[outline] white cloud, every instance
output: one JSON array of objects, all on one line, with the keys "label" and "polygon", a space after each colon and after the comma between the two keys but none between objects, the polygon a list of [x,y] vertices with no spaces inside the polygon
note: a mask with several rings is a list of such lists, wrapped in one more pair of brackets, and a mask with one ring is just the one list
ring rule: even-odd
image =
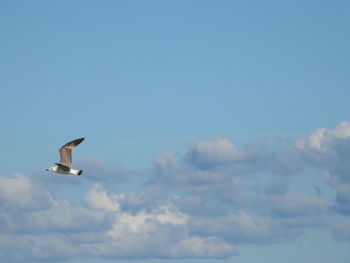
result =
[{"label": "white cloud", "polygon": [[[98,211],[91,210],[71,205],[66,202],[60,201],[48,210],[25,213],[21,215],[21,218],[19,231],[24,232],[36,233],[51,232],[87,232],[105,228],[104,224],[108,224],[110,222],[110,218],[105,214]],[[16,222],[16,218],[12,221]]]},{"label": "white cloud", "polygon": [[[189,220],[189,215],[179,211],[177,207],[172,203],[167,201],[163,202],[156,206],[151,206],[147,205],[131,213],[124,209],[124,204],[131,205],[127,202],[131,199],[130,194],[121,195],[109,194],[99,186],[95,186],[92,191],[98,190],[100,194],[103,193],[103,198],[96,198],[93,204],[95,208],[104,208],[113,213],[114,219],[110,229],[106,233],[106,237],[111,240],[97,246],[90,245],[90,250],[95,253],[122,258],[156,257],[169,258],[198,257],[224,257],[230,255],[235,251],[234,246],[215,237],[208,237],[192,236],[191,231],[188,224]],[[110,207],[118,207],[118,209],[110,209]],[[110,206],[113,202],[114,206]],[[148,199],[152,202],[154,200]]]},{"label": "white cloud", "polygon": [[208,141],[199,141],[192,146],[189,150],[187,154],[190,159],[195,162],[201,165],[213,165],[228,162],[228,161],[241,160],[245,159],[247,157],[247,153],[235,146],[231,141],[223,137],[219,137],[214,140]]},{"label": "white cloud", "polygon": [[335,129],[318,128],[308,136],[295,142],[295,148],[301,155],[307,163],[327,170],[332,173],[335,173],[341,179],[345,181],[350,181],[350,163],[347,161],[350,154],[350,122],[345,122],[345,121],[338,124]]},{"label": "white cloud", "polygon": [[312,166],[325,171],[325,179],[336,191],[335,205],[333,207],[334,210],[344,215],[350,215],[350,200],[349,196],[350,174],[350,122],[345,121],[341,122],[333,129],[318,128],[304,139],[298,140],[295,145],[295,147],[303,157],[306,163]]},{"label": "white cloud", "polygon": [[14,210],[27,211],[45,209],[49,208],[53,201],[52,196],[47,192],[42,189],[42,186],[35,184],[27,177],[23,175],[17,173],[10,177],[6,177],[0,176],[0,203],[1,205],[0,210]]},{"label": "white cloud", "polygon": [[[329,223],[332,213],[337,212],[337,217],[350,216],[349,160],[350,156],[350,123],[342,122],[334,130],[321,128],[286,149],[275,152],[262,145],[254,145],[239,147],[229,140],[220,137],[213,140],[197,142],[182,155],[177,155],[169,151],[161,154],[156,158],[149,182],[136,192],[113,193],[114,185],[125,173],[107,167],[96,160],[88,160],[83,166],[90,166],[93,180],[85,181],[85,177],[79,177],[82,188],[91,187],[85,193],[85,204],[73,205],[65,197],[59,198],[50,190],[58,188],[55,180],[69,180],[76,181],[74,177],[52,177],[48,180],[39,176],[29,177],[18,174],[8,177],[0,177],[0,260],[5,262],[42,261],[73,259],[77,257],[104,257],[130,259],[165,258],[219,258],[228,257],[236,253],[238,245],[282,242],[302,235],[303,231],[311,228],[328,229],[336,240],[349,241],[349,226],[339,221]],[[334,190],[334,204],[328,204],[322,200],[323,195],[291,193],[290,179],[303,181],[309,170],[303,170],[303,177],[293,175],[305,168],[325,171],[326,181]],[[112,181],[104,178],[117,175]],[[308,188],[313,189],[315,182]]]},{"label": "white cloud", "polygon": [[115,196],[111,196],[104,190],[103,190],[102,186],[98,184],[95,184],[93,188],[87,192],[87,193],[85,197],[86,201],[92,208],[103,209],[109,211],[118,211],[120,210],[120,206],[118,202],[118,196],[114,195]]},{"label": "white cloud", "polygon": [[107,234],[116,239],[121,238],[128,236],[132,234],[142,234],[152,232],[157,230],[159,224],[166,224],[177,225],[186,224],[187,220],[187,216],[181,212],[175,211],[170,211],[169,207],[161,207],[156,210],[150,213],[146,213],[144,210],[135,215],[133,215],[126,213],[120,213],[116,214],[115,222],[112,227],[112,229]]},{"label": "white cloud", "polygon": [[350,137],[350,122],[344,121],[338,124],[335,129],[318,128],[307,137],[308,138],[298,140],[295,144],[297,148],[302,149],[308,149],[317,151],[324,152],[331,150],[332,144],[335,140],[344,139]]},{"label": "white cloud", "polygon": [[[233,245],[227,243],[216,237],[207,237],[193,236],[188,225],[189,215],[182,212],[170,201],[177,198],[167,199],[155,205],[136,206],[137,210],[129,210],[138,198],[138,194],[115,194],[107,192],[101,185],[95,184],[85,195],[88,208],[73,206],[66,201],[52,197],[47,189],[43,188],[37,183],[22,175],[17,175],[13,178],[0,178],[8,189],[3,194],[3,202],[9,205],[16,204],[16,209],[6,209],[0,215],[0,221],[2,229],[0,236],[0,260],[10,262],[16,262],[45,260],[64,260],[82,256],[126,258],[140,258],[158,257],[167,258],[190,257],[224,257],[230,255],[234,252]],[[38,206],[37,201],[46,196],[51,196],[50,203],[45,206]],[[20,202],[16,193],[20,193],[29,198],[29,202]],[[145,198],[146,202],[153,202],[153,198]],[[131,196],[136,195],[136,199]]]}]

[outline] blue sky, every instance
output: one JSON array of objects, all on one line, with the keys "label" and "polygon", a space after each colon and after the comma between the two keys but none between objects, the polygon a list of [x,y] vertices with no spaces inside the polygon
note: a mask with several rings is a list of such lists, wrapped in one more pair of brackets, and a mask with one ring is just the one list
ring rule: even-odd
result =
[{"label": "blue sky", "polygon": [[[87,262],[96,263],[149,261],[153,263],[222,262],[252,263],[262,260],[272,262],[349,262],[350,214],[350,122],[348,106],[349,90],[350,2],[341,0],[267,1],[246,0],[218,1],[193,0],[185,1],[16,1],[2,0],[0,4],[0,116],[1,120],[0,175],[0,260],[6,262]],[[44,170],[58,160],[58,148],[66,142],[79,137],[87,138],[74,152],[74,166],[85,171],[81,177],[63,176],[48,173]]]}]

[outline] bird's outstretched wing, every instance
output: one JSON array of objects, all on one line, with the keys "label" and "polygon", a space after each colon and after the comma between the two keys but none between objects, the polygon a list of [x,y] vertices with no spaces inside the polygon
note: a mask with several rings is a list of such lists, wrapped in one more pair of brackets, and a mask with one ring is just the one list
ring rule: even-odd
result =
[{"label": "bird's outstretched wing", "polygon": [[67,143],[64,145],[59,149],[60,157],[60,164],[61,164],[70,168],[72,168],[72,149],[74,148],[81,143],[84,139],[85,138],[80,138],[78,139],[77,139]]}]

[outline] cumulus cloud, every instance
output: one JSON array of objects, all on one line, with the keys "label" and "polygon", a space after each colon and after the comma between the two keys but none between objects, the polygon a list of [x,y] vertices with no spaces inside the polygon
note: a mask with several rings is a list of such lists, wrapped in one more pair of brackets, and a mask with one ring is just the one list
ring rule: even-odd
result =
[{"label": "cumulus cloud", "polygon": [[[106,214],[96,211],[70,205],[69,203],[60,201],[58,202],[48,210],[22,214],[20,227],[21,232],[28,232],[28,231],[37,233],[40,232],[83,232],[96,231],[100,229],[105,229],[105,225],[111,222],[111,218]],[[17,222],[15,218],[13,222]]]},{"label": "cumulus cloud", "polygon": [[0,176],[0,210],[4,211],[11,210],[23,210],[27,211],[38,210],[47,208],[51,205],[53,201],[52,197],[49,192],[44,191],[40,185],[34,183],[27,177],[23,175],[17,173],[9,177]]},{"label": "cumulus cloud", "polygon": [[[189,215],[180,211],[174,203],[168,203],[169,198],[166,198],[156,206],[152,205],[146,205],[143,208],[137,205],[138,209],[129,209],[135,204],[134,200],[139,198],[138,194],[108,194],[100,185],[96,185],[86,194],[86,200],[91,207],[108,211],[113,213],[114,221],[111,226],[110,230],[105,235],[112,240],[104,246],[104,252],[110,256],[138,258],[143,257],[178,258],[191,257],[200,257],[205,258],[209,257],[220,258],[230,255],[235,252],[234,246],[215,237],[204,237],[192,235],[189,225]],[[98,248],[92,246],[91,249],[103,249],[100,245]],[[178,199],[174,197],[173,200]]]},{"label": "cumulus cloud", "polygon": [[[134,192],[126,192],[115,186],[130,174],[130,170],[119,167],[111,168],[95,158],[84,159],[79,165],[86,167],[87,177],[79,177],[84,184],[83,190],[75,194],[85,197],[81,203],[73,205],[66,196],[59,197],[54,190],[59,176],[53,176],[48,180],[38,175],[32,177],[16,174],[10,177],[0,176],[0,260],[5,262],[42,261],[73,259],[77,257],[101,257],[127,259],[164,258],[225,258],[235,254],[240,246],[248,244],[267,244],[286,241],[303,235],[304,231],[313,228],[328,230],[337,241],[349,241],[349,225],[339,220],[350,215],[350,188],[349,177],[350,167],[348,163],[350,156],[350,123],[342,122],[333,129],[318,128],[304,138],[291,143],[284,149],[275,150],[262,144],[238,146],[229,139],[221,137],[196,142],[182,155],[168,151],[160,154],[156,157],[146,185]],[[334,191],[334,199],[332,203],[321,194],[318,186],[323,179]],[[310,184],[311,192],[302,193],[294,190],[290,180],[303,180],[302,184]],[[319,172],[319,182],[308,179],[308,173],[312,168]],[[66,176],[64,180],[73,180],[77,178]]]},{"label": "cumulus cloud", "polygon": [[52,260],[67,259],[75,255],[77,252],[72,253],[71,249],[72,245],[66,235],[74,233],[103,231],[110,220],[107,214],[100,213],[99,211],[90,210],[80,207],[73,206],[66,201],[57,199],[44,185],[37,183],[26,176],[20,174],[16,174],[11,177],[6,177],[0,176],[0,197],[1,201],[0,224],[1,233],[0,236],[0,260],[6,262],[17,262],[43,260]]},{"label": "cumulus cloud", "polygon": [[347,161],[350,154],[350,123],[345,121],[338,124],[335,129],[318,128],[304,139],[297,140],[295,143],[295,147],[302,155],[306,161],[313,165],[326,169],[331,173],[335,174],[341,181],[349,183],[350,181],[350,163]]},{"label": "cumulus cloud", "polygon": [[333,129],[319,128],[317,129],[304,139],[300,139],[295,143],[295,147],[300,153],[308,164],[325,170],[325,176],[326,180],[336,191],[335,205],[333,207],[334,210],[344,215],[350,215],[350,164],[349,160],[350,156],[350,123],[346,121],[342,121]]},{"label": "cumulus cloud", "polygon": [[[255,191],[261,193],[261,191],[268,193],[283,194],[287,192],[288,188],[286,182],[283,178],[298,170],[290,167],[296,167],[296,151],[290,150],[279,155],[270,150],[266,146],[260,145],[252,145],[241,147],[235,146],[233,142],[225,138],[219,137],[212,140],[200,141],[191,146],[183,156],[180,156],[168,151],[161,154],[155,158],[153,174],[153,182],[168,188],[174,189],[187,195],[182,199],[184,209],[195,211],[204,214],[228,214],[237,211],[242,207],[249,206],[252,200],[251,193],[255,186]],[[256,180],[264,177],[263,184],[256,185]],[[287,161],[290,155],[292,161]]]},{"label": "cumulus cloud", "polygon": [[189,150],[187,154],[187,158],[198,165],[206,167],[218,165],[237,160],[242,160],[248,158],[248,154],[244,151],[235,146],[231,141],[223,137],[219,137],[214,140],[210,141],[199,141],[192,146]]},{"label": "cumulus cloud", "polygon": [[200,142],[190,148],[188,152],[183,156],[178,156],[170,152],[165,152],[159,155],[154,162],[153,181],[157,184],[186,193],[191,196],[200,201],[201,204],[208,204],[213,200],[221,199],[221,204],[230,203],[238,203],[243,202],[245,187],[241,182],[241,176],[248,173],[246,171],[252,168],[247,165],[246,160],[240,159],[243,155],[236,153],[241,151],[236,149],[227,139],[219,138],[213,141]]},{"label": "cumulus cloud", "polygon": [[304,139],[297,140],[295,144],[298,149],[306,150],[325,153],[330,151],[337,145],[337,141],[340,140],[347,139],[350,135],[350,122],[344,121],[338,124],[335,129],[318,128],[314,131],[308,136]]},{"label": "cumulus cloud", "polygon": [[228,139],[222,137],[218,137],[212,140],[199,141],[189,148],[186,154],[185,159],[192,165],[199,169],[205,170],[208,169],[214,169],[228,167],[235,173],[241,173],[254,172],[260,169],[262,170],[269,169],[269,165],[274,161],[274,154],[262,145],[249,145],[242,148],[237,147],[233,142]]},{"label": "cumulus cloud", "polygon": [[[5,182],[5,186],[12,189],[3,194],[2,201],[8,206],[15,204],[11,209],[4,209],[0,215],[0,225],[2,230],[0,236],[0,259],[8,262],[65,260],[83,256],[125,258],[147,258],[152,257],[171,258],[194,257],[226,257],[235,252],[234,246],[216,237],[205,237],[193,235],[188,223],[188,215],[180,211],[176,205],[168,200],[177,200],[175,196],[154,204],[152,198],[145,199],[153,203],[142,208],[136,201],[141,197],[136,193],[120,194],[110,193],[98,184],[94,185],[85,195],[87,207],[73,206],[69,202],[52,196],[48,189],[42,187],[29,178],[22,175],[17,175],[12,178],[0,177],[1,181]],[[20,202],[17,195],[22,191],[23,197],[30,197],[28,202]],[[49,197],[50,202],[43,205],[40,200]]]},{"label": "cumulus cloud", "polygon": [[179,208],[176,204],[177,196],[163,196],[163,199],[156,201],[151,192],[145,193],[110,194],[100,185],[95,185],[86,195],[87,202],[91,207],[112,213],[114,219],[109,229],[106,233],[107,242],[101,243],[97,245],[90,245],[90,250],[97,254],[101,253],[105,256],[123,258],[143,258],[154,257],[167,258],[200,257],[225,257],[230,255],[235,252],[234,246],[216,237],[205,237],[193,235],[189,226],[189,215],[179,210]]},{"label": "cumulus cloud", "polygon": [[119,211],[120,209],[119,202],[118,204],[118,199],[119,199],[117,195],[111,196],[103,189],[101,185],[97,184],[87,193],[85,198],[87,202],[91,207],[99,209],[103,209],[107,211]]}]

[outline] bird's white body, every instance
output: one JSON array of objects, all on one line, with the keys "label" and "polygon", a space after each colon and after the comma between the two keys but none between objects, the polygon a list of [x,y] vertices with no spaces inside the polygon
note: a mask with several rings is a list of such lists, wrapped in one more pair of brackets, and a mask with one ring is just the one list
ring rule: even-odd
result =
[{"label": "bird's white body", "polygon": [[64,174],[68,174],[81,175],[82,171],[83,170],[78,170],[70,168],[69,170],[64,169],[60,169],[59,166],[54,166],[46,169],[48,170],[46,171],[50,171],[55,173]]}]

